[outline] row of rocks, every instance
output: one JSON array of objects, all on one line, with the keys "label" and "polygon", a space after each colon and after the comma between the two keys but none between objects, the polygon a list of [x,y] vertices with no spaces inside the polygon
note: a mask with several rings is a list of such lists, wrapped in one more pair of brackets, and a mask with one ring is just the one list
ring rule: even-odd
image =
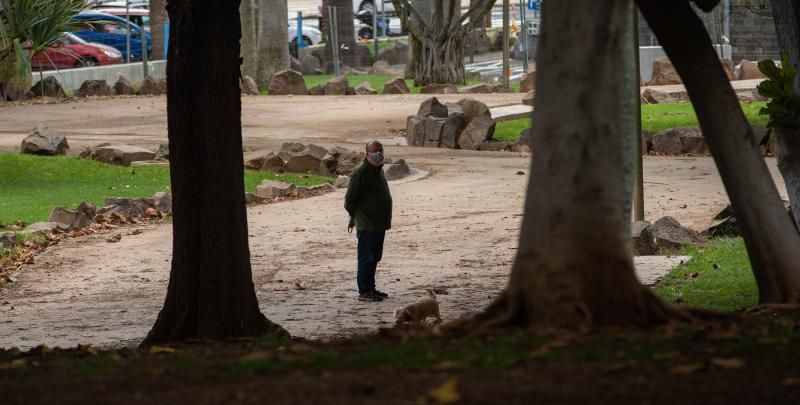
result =
[{"label": "row of rocks", "polygon": [[[396,161],[389,161],[383,165],[384,175],[387,181],[391,181],[398,180],[411,174],[411,168],[404,159],[399,159]],[[339,175],[334,183],[335,188],[345,188],[349,187],[350,176],[345,175]]]},{"label": "row of rocks", "polygon": [[[314,86],[310,89],[307,88],[302,73],[292,70],[284,70],[273,75],[269,87],[269,95],[373,95],[378,94],[376,90],[372,88],[368,81],[364,81],[353,88],[350,84],[346,74],[335,77],[324,84]],[[410,92],[402,79],[396,79],[386,84],[384,89],[384,93],[390,94],[406,94]],[[387,93],[387,88],[392,90]]]},{"label": "row of rocks", "polygon": [[[654,134],[642,132],[642,150],[643,154],[671,155],[709,155],[710,151],[704,137],[701,129],[697,127],[678,127],[660,131]],[[753,126],[753,134],[755,142],[759,144],[762,154],[774,154],[776,146],[773,138],[769,138],[765,144],[761,142],[766,138],[767,129],[762,127]]]},{"label": "row of rocks", "polygon": [[[283,143],[278,153],[269,152],[249,159],[245,161],[245,168],[256,170],[269,170],[277,172],[311,173],[329,177],[348,175],[365,159],[365,153],[352,151],[338,146],[328,149],[312,144],[307,145],[295,142]],[[395,162],[387,159],[384,165],[384,171],[388,180],[393,180],[406,175],[411,172],[403,158]]]},{"label": "row of rocks", "polygon": [[[651,80],[647,83],[650,85],[661,85],[682,84],[679,74],[667,56],[655,59],[652,63],[652,73]],[[757,62],[750,61],[745,59],[741,60],[740,64],[734,66],[734,62],[728,59],[722,59],[721,64],[727,75],[729,80],[742,80],[761,79],[765,78],[762,72],[758,69]]]},{"label": "row of rocks", "polygon": [[[688,94],[685,90],[671,91],[667,92],[649,88],[647,88],[641,93],[641,104],[658,104],[684,102],[689,102],[690,100]],[[740,101],[745,102],[765,101],[767,99],[760,95],[756,89],[739,89],[735,92]]]},{"label": "row of rocks", "polygon": [[[105,80],[85,80],[75,94],[79,97],[109,96],[113,95],[162,95],[167,93],[166,79],[157,80],[148,75],[141,84],[136,89],[124,75],[118,74],[118,79],[112,88]],[[40,96],[58,98],[63,98],[67,97],[63,88],[56,78],[51,76],[35,83],[31,88],[28,94],[31,98]]]},{"label": "row of rocks", "polygon": [[433,97],[422,102],[416,115],[407,117],[406,138],[408,146],[439,147],[458,149],[487,150],[504,150],[509,148],[510,144],[503,142],[497,142],[492,139],[496,124],[488,107],[483,103],[474,99],[466,98],[454,103],[441,104],[437,98]]},{"label": "row of rocks", "polygon": [[330,192],[335,190],[335,186],[329,183],[325,183],[310,187],[297,186],[293,184],[277,181],[265,179],[256,188],[255,193],[245,192],[245,200],[247,204],[255,204],[264,203],[270,200],[276,200],[288,198],[299,198],[308,197],[325,193]]},{"label": "row of rocks", "polygon": [[699,233],[691,229],[684,227],[673,217],[665,216],[652,223],[647,221],[637,221],[632,224],[632,233],[634,254],[638,256],[651,255],[656,255],[665,251],[674,251],[688,244],[700,244],[707,243],[708,239]]}]

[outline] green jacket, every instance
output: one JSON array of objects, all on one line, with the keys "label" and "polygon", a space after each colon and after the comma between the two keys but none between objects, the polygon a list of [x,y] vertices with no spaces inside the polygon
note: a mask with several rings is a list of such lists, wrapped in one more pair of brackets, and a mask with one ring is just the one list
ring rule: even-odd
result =
[{"label": "green jacket", "polygon": [[360,231],[384,231],[391,228],[392,208],[392,198],[382,167],[377,170],[371,169],[365,161],[351,173],[349,184],[345,198],[345,208],[351,217],[355,217],[356,228]]}]

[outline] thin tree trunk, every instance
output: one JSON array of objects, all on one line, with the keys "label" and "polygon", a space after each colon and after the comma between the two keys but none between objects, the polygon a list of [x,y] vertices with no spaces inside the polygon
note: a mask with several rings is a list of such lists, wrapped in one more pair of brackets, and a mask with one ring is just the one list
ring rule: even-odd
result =
[{"label": "thin tree trunk", "polygon": [[257,75],[258,65],[257,51],[258,51],[258,8],[257,0],[241,0],[240,7],[240,16],[242,24],[241,53],[242,61],[241,72],[242,76],[248,76],[255,79]]},{"label": "thin tree trunk", "polygon": [[789,220],[766,165],[758,150],[753,132],[742,111],[741,107],[701,21],[686,1],[638,0],[641,11],[679,73],[692,101],[700,125],[735,211],[744,214],[738,219],[758,286],[760,303],[800,303],[800,237]]},{"label": "thin tree trunk", "polygon": [[682,314],[679,310],[664,303],[637,281],[632,256],[628,246],[622,209],[624,197],[621,117],[623,110],[621,102],[608,102],[623,98],[623,39],[629,7],[628,0],[582,1],[548,1],[544,3],[542,34],[538,56],[537,95],[534,113],[533,142],[537,155],[532,161],[517,255],[506,292],[476,319],[480,327],[518,325],[522,326],[579,328],[618,325],[649,325],[666,323]]},{"label": "thin tree trunk", "polygon": [[259,310],[251,274],[243,180],[240,91],[238,83],[239,71],[239,42],[241,30],[237,1],[171,0],[168,6],[170,22],[167,101],[171,180],[173,195],[173,252],[170,279],[164,306],[143,345],[190,339],[221,339],[285,331],[265,318]]},{"label": "thin tree trunk", "polygon": [[164,51],[164,25],[166,21],[167,14],[165,6],[165,0],[150,0],[150,28],[152,52],[150,58],[152,60],[159,60],[163,59]]},{"label": "thin tree trunk", "polygon": [[288,8],[286,0],[259,0],[258,13],[258,68],[256,81],[260,89],[268,89],[273,74],[290,68],[290,58],[288,46]]},{"label": "thin tree trunk", "polygon": [[[778,166],[784,179],[788,194],[792,211],[796,226],[800,229],[800,122],[796,122],[794,128],[781,128],[777,130],[778,160]],[[796,67],[800,61],[800,5],[797,1],[785,0],[772,0],[773,18],[775,22],[779,45],[782,54],[788,54],[790,63]],[[793,96],[800,96],[800,75],[795,75],[793,86]]]}]

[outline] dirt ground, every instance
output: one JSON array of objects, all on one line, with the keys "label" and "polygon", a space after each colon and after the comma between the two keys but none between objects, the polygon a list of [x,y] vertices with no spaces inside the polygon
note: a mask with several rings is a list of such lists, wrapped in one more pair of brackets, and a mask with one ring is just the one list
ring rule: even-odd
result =
[{"label": "dirt ground", "polygon": [[[253,276],[262,312],[294,335],[311,338],[375,330],[392,322],[392,309],[416,299],[426,287],[442,287],[449,292],[439,298],[445,321],[487,305],[504,286],[514,254],[530,160],[530,156],[516,153],[413,148],[386,142],[387,158],[405,158],[411,166],[430,173],[423,179],[390,184],[395,203],[394,228],[388,233],[384,258],[378,270],[378,287],[392,295],[383,303],[359,303],[355,298],[355,236],[346,232],[347,217],[343,207],[343,190],[315,198],[254,207],[248,210]],[[171,247],[170,225],[150,226],[140,235],[124,235],[119,243],[108,243],[100,236],[68,240],[47,251],[17,274],[17,280],[0,291],[0,347],[28,348],[40,344],[68,347],[81,343],[104,347],[136,345],[153,324],[166,293]],[[242,106],[246,150],[277,150],[282,142],[293,141],[360,148],[371,138],[392,139],[425,96],[409,95],[386,97],[244,97]],[[14,150],[33,126],[41,122],[66,134],[75,154],[83,147],[105,141],[119,141],[150,146],[167,141],[164,97],[73,101],[59,104],[0,106],[0,150]],[[686,225],[701,229],[728,201],[711,158],[647,156],[644,161],[647,220],[670,214]],[[505,94],[476,96],[491,106],[517,103],[522,96]],[[767,161],[775,179],[779,179],[773,158]],[[440,100],[455,101],[463,96],[440,96]],[[295,279],[308,286],[297,290]],[[782,181],[777,184],[785,197]]]}]

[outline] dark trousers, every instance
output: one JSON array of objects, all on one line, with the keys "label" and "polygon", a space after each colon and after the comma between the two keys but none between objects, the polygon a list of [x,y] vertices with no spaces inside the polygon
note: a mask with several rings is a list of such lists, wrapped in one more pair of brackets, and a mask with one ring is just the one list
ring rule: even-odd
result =
[{"label": "dark trousers", "polygon": [[360,294],[369,292],[375,290],[375,277],[377,266],[381,259],[385,235],[385,231],[376,232],[368,231],[357,231],[358,245],[357,278],[358,289]]}]

